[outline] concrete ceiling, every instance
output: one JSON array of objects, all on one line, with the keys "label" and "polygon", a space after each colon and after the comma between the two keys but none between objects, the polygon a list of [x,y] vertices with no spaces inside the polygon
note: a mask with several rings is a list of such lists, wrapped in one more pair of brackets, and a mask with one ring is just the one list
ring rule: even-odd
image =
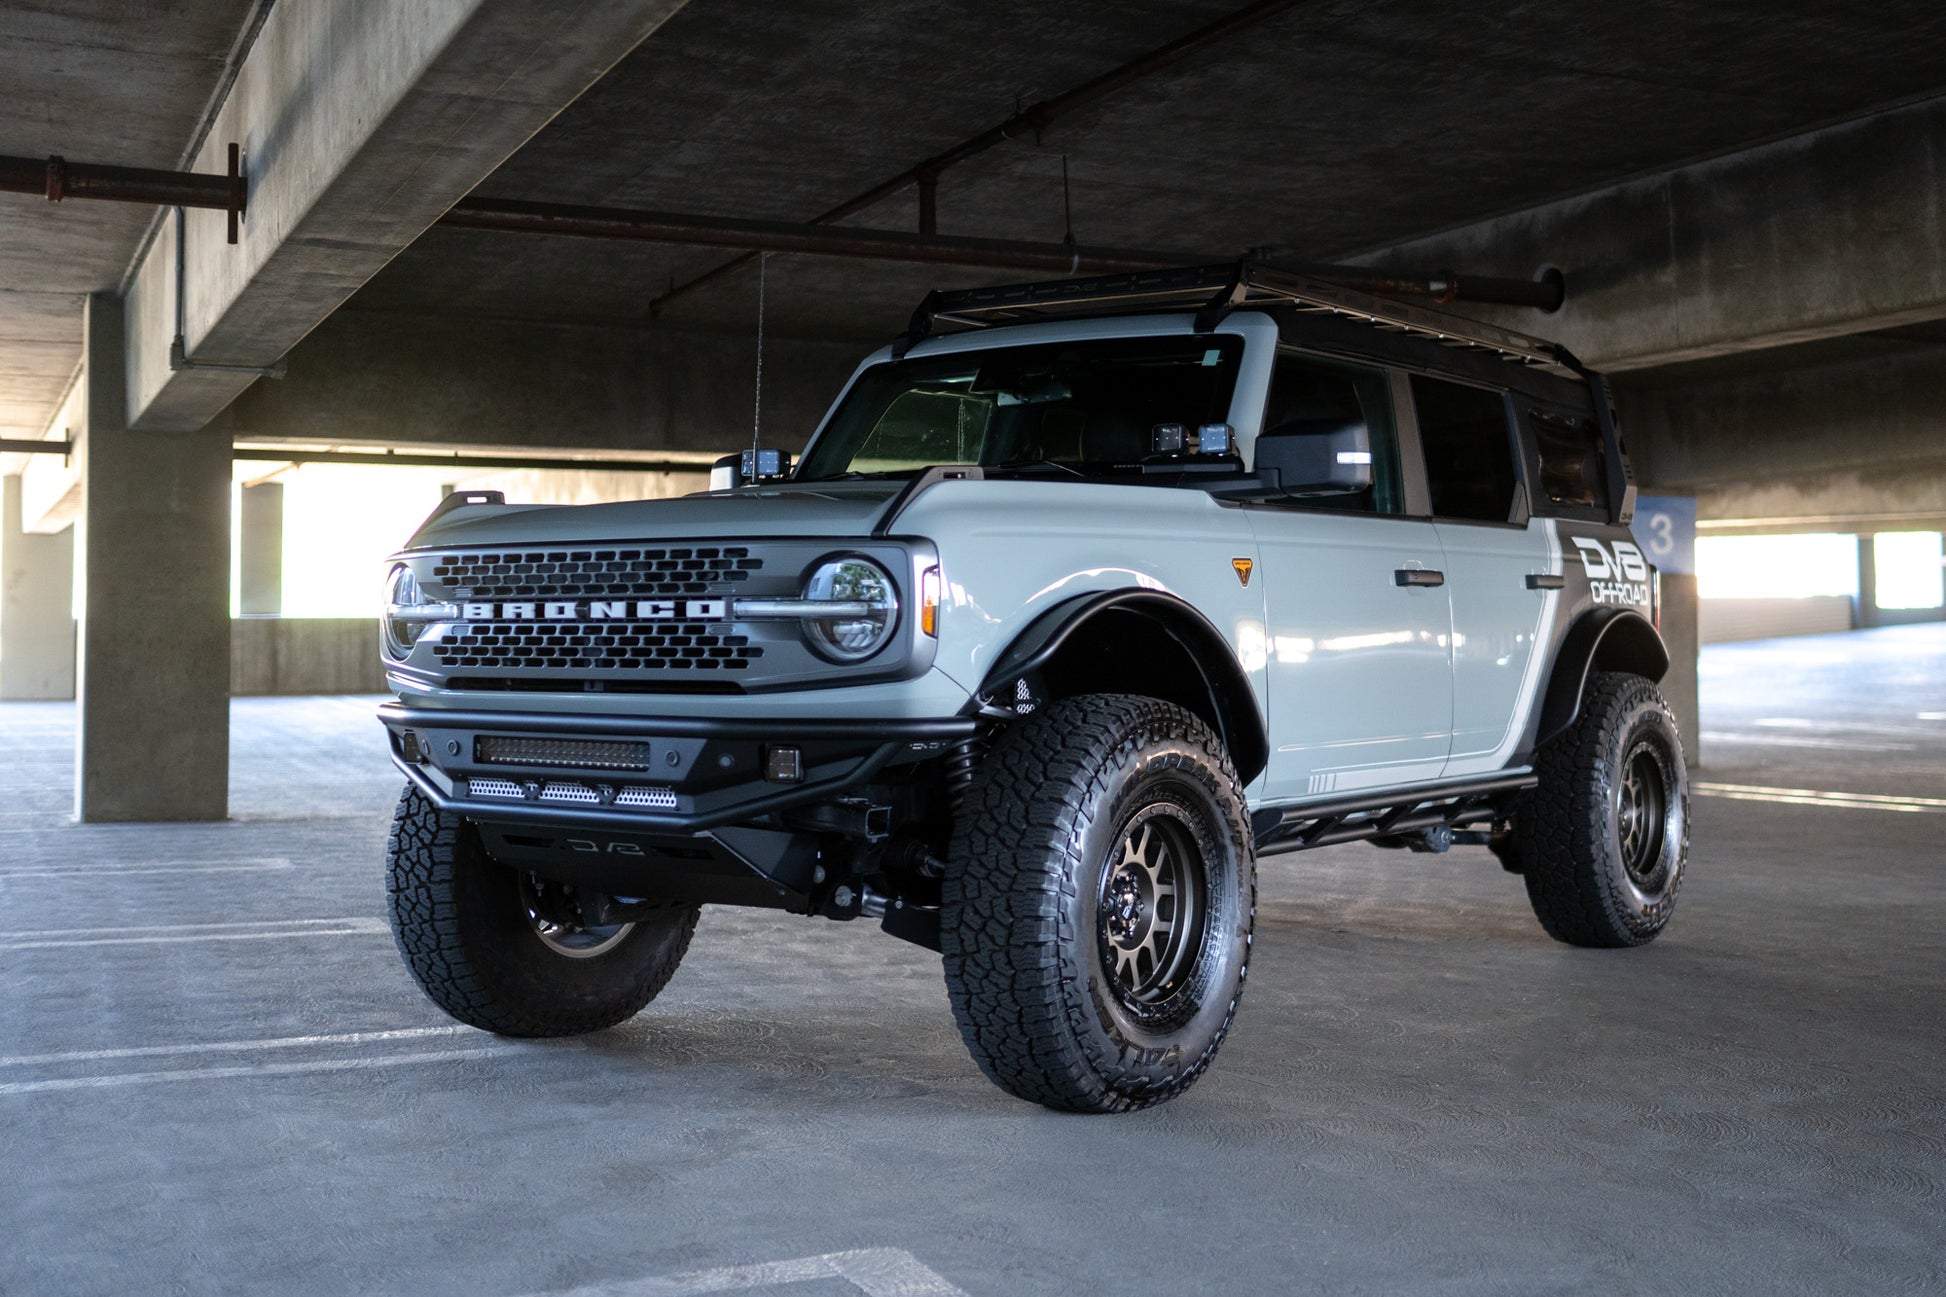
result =
[{"label": "concrete ceiling", "polygon": [[[1946,88],[1946,10],[1929,0],[1863,6],[1838,0],[1635,0],[1631,3],[1506,5],[1488,21],[1478,7],[1313,0],[1056,124],[1042,139],[1006,144],[947,174],[938,187],[940,232],[1057,241],[1062,235],[1061,163],[1070,160],[1075,235],[1084,243],[1232,252],[1267,243],[1319,258],[1348,254],[1812,127]],[[758,0],[696,0],[562,115],[477,190],[483,195],[791,220],[807,218],[1032,103],[1062,92],[1235,8],[1238,1],[1080,0],[1054,8],[1025,1],[972,5],[930,0],[776,6]],[[641,323],[657,293],[725,259],[717,252],[433,229],[353,299],[354,308],[617,324]],[[925,288],[1006,279],[1009,275],[778,257],[769,265],[769,322],[781,332],[877,338],[897,328]],[[756,279],[749,271],[685,298],[665,313],[671,322],[750,328]],[[908,193],[852,222],[914,229],[914,202]]]},{"label": "concrete ceiling", "polygon": [[[1074,233],[1084,243],[1232,252],[1272,243],[1315,258],[1347,255],[1946,90],[1946,10],[1931,0],[1757,0],[1506,3],[1489,17],[1480,7],[1312,0],[1058,123],[1039,140],[1012,141],[947,174],[938,188],[941,232],[1054,241],[1063,235],[1062,158],[1072,172]],[[1034,102],[1058,94],[1237,8],[1242,0],[1073,0],[1056,8],[1034,2],[694,0],[480,186],[481,195],[801,221]],[[0,152],[164,168],[178,165],[257,0],[73,1],[0,8]],[[351,299],[353,310],[641,326],[657,293],[724,260],[717,252],[432,229]],[[78,361],[81,296],[117,285],[153,213],[145,207],[0,195],[0,436],[36,436]],[[1010,278],[1000,273],[779,257],[769,264],[770,325],[781,333],[864,340],[894,331],[926,288]],[[755,312],[755,276],[747,272],[687,297],[664,313],[670,323],[748,330]],[[853,222],[912,230],[917,216],[909,193]]]},{"label": "concrete ceiling", "polygon": [[[177,168],[257,0],[178,0],[164,4],[131,0],[62,0],[58,3],[0,5],[0,154],[38,157],[54,154],[93,164]],[[116,289],[156,211],[143,205],[80,201],[50,204],[39,197],[0,194],[0,438],[39,436],[80,360],[82,297],[91,292]]]}]

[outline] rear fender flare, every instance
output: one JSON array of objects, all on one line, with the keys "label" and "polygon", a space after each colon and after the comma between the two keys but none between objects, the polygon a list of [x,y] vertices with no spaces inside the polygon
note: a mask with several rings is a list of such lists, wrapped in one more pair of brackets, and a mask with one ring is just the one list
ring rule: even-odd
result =
[{"label": "rear fender flare", "polygon": [[1578,618],[1568,631],[1556,660],[1540,713],[1536,746],[1542,746],[1568,729],[1577,719],[1588,679],[1597,670],[1624,671],[1659,682],[1667,673],[1671,660],[1666,646],[1651,621],[1631,609],[1597,609]]}]

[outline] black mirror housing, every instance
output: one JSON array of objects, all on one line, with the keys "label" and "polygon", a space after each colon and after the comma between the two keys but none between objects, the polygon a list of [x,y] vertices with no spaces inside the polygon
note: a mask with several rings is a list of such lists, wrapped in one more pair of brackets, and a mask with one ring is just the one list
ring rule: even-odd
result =
[{"label": "black mirror housing", "polygon": [[1300,420],[1263,431],[1255,445],[1255,472],[1265,483],[1289,498],[1353,494],[1370,489],[1375,484],[1369,427],[1362,421],[1346,423],[1333,420]]}]

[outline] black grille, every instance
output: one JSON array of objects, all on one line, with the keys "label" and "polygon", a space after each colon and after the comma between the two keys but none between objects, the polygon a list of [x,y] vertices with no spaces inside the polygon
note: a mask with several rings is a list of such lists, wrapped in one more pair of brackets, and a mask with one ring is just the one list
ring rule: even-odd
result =
[{"label": "black grille", "polygon": [[607,548],[512,551],[440,556],[430,574],[431,581],[458,599],[668,598],[723,593],[761,569],[763,563],[742,546],[703,546],[699,547]]},{"label": "black grille", "polygon": [[683,670],[708,672],[745,670],[764,651],[745,636],[711,626],[669,623],[547,621],[474,623],[456,626],[435,646],[437,660],[441,667],[463,669]]}]

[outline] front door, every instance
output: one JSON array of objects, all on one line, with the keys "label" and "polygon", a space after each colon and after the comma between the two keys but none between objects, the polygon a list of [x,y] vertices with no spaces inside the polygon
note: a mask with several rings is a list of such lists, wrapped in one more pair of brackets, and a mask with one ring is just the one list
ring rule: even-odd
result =
[{"label": "front door", "polygon": [[1310,797],[1434,780],[1442,773],[1450,745],[1453,693],[1450,657],[1451,613],[1438,534],[1431,521],[1407,516],[1389,377],[1384,370],[1286,352],[1279,356],[1261,435],[1274,437],[1280,427],[1364,421],[1372,447],[1374,487],[1356,495],[1268,503],[1248,510],[1258,542],[1266,603],[1269,720],[1272,749],[1262,791],[1266,801]]}]

